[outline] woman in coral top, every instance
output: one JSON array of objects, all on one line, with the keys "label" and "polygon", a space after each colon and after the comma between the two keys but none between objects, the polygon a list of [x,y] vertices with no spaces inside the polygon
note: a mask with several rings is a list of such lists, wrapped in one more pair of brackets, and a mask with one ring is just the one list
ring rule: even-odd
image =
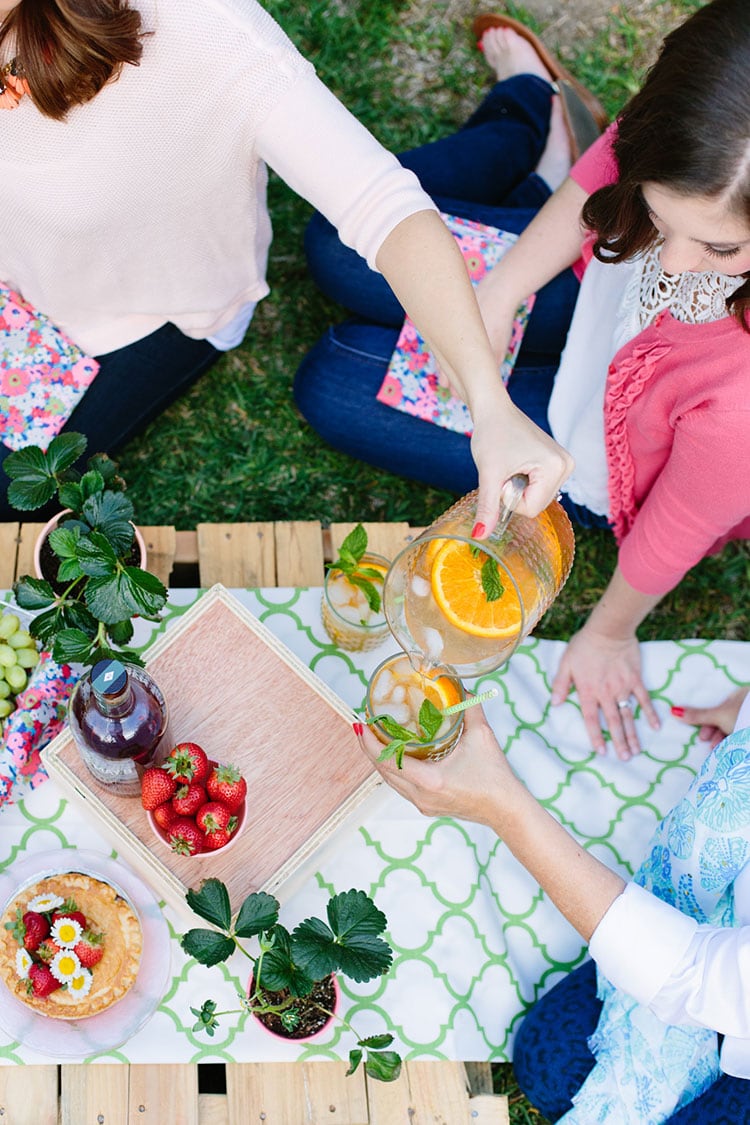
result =
[{"label": "woman in coral top", "polygon": [[[415,176],[407,171],[334,98],[270,16],[253,0],[0,0],[0,280],[46,316],[102,366],[68,424],[88,435],[90,448],[110,450],[135,433],[245,334],[257,302],[267,294],[266,265],[272,233],[265,195],[268,166],[328,216],[346,242],[387,278],[439,354],[444,367],[483,422],[472,443],[482,482],[481,519],[489,529],[495,522],[503,483],[517,471],[530,475],[523,507],[536,512],[552,497],[572,465],[568,456],[516,408],[494,378],[494,359],[460,255]],[[418,251],[427,268],[416,273],[411,266]]]},{"label": "woman in coral top", "polygon": [[[575,457],[576,467],[565,487],[567,510],[585,526],[611,526],[619,546],[617,570],[584,626],[570,641],[552,686],[553,703],[562,703],[574,685],[594,750],[605,753],[605,727],[623,760],[640,750],[633,712],[637,704],[654,729],[659,721],[642,676],[636,629],[646,616],[695,564],[731,540],[750,538],[750,144],[750,105],[745,88],[750,66],[750,22],[746,0],[713,0],[670,34],[643,87],[608,131],[581,157],[502,260],[479,284],[480,303],[497,360],[504,356],[517,308],[528,295],[540,291],[508,390]],[[429,449],[414,436],[410,447],[421,453],[405,471],[431,481],[450,463],[457,492],[472,484],[467,440],[371,401],[358,412],[369,447],[384,447],[379,427],[388,427],[391,448],[405,449],[395,438],[399,427],[431,431]],[[375,332],[394,343],[394,330],[368,326],[346,325],[348,356],[331,335],[321,341],[298,374],[298,391],[321,418],[324,402],[312,393],[318,367],[339,390],[348,378],[352,399],[361,404],[366,360],[377,367]],[[572,267],[582,277],[559,366],[542,368],[533,353],[545,321],[551,278],[560,290]],[[454,136],[455,144],[472,145],[470,127]],[[345,440],[356,443],[359,430],[351,425]]]}]

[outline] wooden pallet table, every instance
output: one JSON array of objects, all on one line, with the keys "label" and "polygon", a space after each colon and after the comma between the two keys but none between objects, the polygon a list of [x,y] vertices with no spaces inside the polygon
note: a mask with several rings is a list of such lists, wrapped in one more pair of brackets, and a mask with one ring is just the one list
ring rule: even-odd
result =
[{"label": "wooden pallet table", "polygon": [[[4,1125],[253,1125],[458,1125],[508,1125],[508,1099],[492,1094],[490,1064],[446,1061],[413,1061],[405,1063],[399,1081],[389,1084],[368,1080],[361,1070],[347,1079],[344,1062],[280,1063],[236,1063],[203,1065],[69,1064],[28,1067],[0,1066],[0,1122]],[[148,549],[148,568],[170,586],[209,586],[218,581],[228,587],[313,586],[322,584],[325,562],[333,558],[352,524],[333,524],[325,530],[317,521],[200,525],[188,532],[168,526],[141,527]],[[32,572],[33,546],[41,524],[0,523],[0,588],[9,588],[16,577]],[[405,523],[365,524],[371,549],[390,558],[420,532]]]}]

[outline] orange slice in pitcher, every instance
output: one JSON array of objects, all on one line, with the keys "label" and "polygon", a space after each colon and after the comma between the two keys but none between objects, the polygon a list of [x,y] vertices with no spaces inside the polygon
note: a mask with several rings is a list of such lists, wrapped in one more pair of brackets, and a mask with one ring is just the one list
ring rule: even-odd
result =
[{"label": "orange slice in pitcher", "polygon": [[[470,543],[458,540],[448,540],[436,555],[431,574],[432,593],[437,604],[448,621],[463,633],[486,638],[508,638],[521,631],[522,613],[515,587],[509,580],[505,580],[503,594],[494,601],[488,601],[482,583],[482,568],[488,556],[481,552],[473,555]],[[527,573],[524,577],[527,583],[534,576]],[[532,599],[537,595],[534,588],[531,592]],[[525,590],[518,584],[523,598]]]}]

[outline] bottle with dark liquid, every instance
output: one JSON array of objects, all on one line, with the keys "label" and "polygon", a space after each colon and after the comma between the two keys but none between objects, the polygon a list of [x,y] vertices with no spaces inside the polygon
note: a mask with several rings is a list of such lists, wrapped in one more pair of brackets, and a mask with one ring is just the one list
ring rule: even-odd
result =
[{"label": "bottle with dark liquid", "polygon": [[100,661],[82,677],[75,689],[69,705],[69,725],[82,759],[97,781],[124,796],[138,796],[140,792],[140,778],[144,769],[157,762],[158,747],[167,726],[167,710],[164,696],[150,674],[138,666],[111,659]]}]

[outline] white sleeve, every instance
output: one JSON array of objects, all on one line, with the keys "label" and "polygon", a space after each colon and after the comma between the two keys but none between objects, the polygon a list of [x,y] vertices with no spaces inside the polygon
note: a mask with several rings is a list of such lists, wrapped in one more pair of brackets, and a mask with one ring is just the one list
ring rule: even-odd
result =
[{"label": "white sleeve", "polygon": [[336,98],[314,74],[308,74],[292,84],[261,125],[257,138],[258,153],[290,187],[320,210],[337,229],[343,242],[358,251],[374,270],[376,255],[386,237],[402,220],[419,211],[437,209],[412,172],[403,168],[395,156],[381,145]]},{"label": "white sleeve", "polygon": [[590,953],[609,981],[651,1009],[661,1019],[670,1024],[686,1023],[710,1028],[726,1035],[743,1039],[750,1037],[750,926],[725,928],[702,925],[631,882],[608,910],[594,932],[590,944]]}]

